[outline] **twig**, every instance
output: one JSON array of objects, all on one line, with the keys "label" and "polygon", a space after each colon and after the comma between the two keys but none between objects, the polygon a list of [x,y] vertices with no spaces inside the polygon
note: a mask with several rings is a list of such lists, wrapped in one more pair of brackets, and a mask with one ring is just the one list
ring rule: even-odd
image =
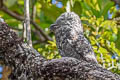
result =
[{"label": "twig", "polygon": [[52,40],[52,38],[50,37],[45,33],[44,32],[39,26],[38,24],[37,24],[33,21],[31,21],[32,25],[34,26],[36,30],[39,30],[42,35],[47,39],[45,40]]},{"label": "twig", "polygon": [[39,31],[33,30],[32,31],[33,33],[39,36],[39,40],[42,42],[46,41],[45,40],[45,38],[41,35]]},{"label": "twig", "polygon": [[36,15],[36,6],[34,1],[36,0],[32,0],[32,11],[31,18],[34,22]]}]

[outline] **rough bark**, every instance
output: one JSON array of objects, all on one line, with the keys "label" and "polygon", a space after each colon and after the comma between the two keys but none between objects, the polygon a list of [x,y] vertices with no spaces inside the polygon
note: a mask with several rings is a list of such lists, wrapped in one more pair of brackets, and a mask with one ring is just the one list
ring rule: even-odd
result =
[{"label": "rough bark", "polygon": [[22,38],[21,40],[12,29],[5,23],[0,23],[0,60],[4,62],[4,64],[11,67],[12,71],[11,75],[8,77],[12,80],[120,80],[120,76],[109,71],[103,68],[96,64],[89,63],[83,60],[78,60],[74,58],[66,57],[64,57],[60,59],[47,60],[39,54],[36,50],[29,46],[25,43],[22,42]]}]

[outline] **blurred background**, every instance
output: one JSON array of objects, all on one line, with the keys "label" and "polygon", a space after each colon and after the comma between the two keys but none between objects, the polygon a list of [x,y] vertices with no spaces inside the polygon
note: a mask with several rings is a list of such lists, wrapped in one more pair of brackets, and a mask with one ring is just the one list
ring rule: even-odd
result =
[{"label": "blurred background", "polygon": [[[112,71],[112,72],[120,74],[120,7],[119,9],[120,4],[120,0],[30,0],[30,7],[31,27],[32,35],[33,47],[40,52],[40,54],[44,56],[48,59],[59,58],[61,57],[58,52],[56,47],[55,38],[54,34],[49,31],[49,28],[50,24],[54,23],[57,17],[61,15],[61,13],[68,11],[73,11],[79,15],[81,19],[82,23],[84,27],[84,33],[86,37],[91,43],[91,45],[92,45],[98,61],[100,65],[107,69]],[[22,37],[23,28],[24,14],[24,0],[0,0],[0,18],[1,16],[10,27],[18,33],[19,36]],[[0,77],[2,77],[2,80],[6,80],[8,79],[3,79],[3,77],[8,77],[7,74],[11,72],[10,71],[8,68],[4,67],[0,67],[0,71],[1,73]],[[3,66],[3,64],[0,65]]]}]

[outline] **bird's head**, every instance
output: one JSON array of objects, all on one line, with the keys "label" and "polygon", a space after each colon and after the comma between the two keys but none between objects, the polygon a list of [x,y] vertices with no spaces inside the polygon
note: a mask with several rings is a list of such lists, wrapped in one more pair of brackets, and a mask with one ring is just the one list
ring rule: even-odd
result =
[{"label": "bird's head", "polygon": [[55,23],[50,26],[50,31],[55,33],[57,31],[62,28],[64,29],[68,28],[67,29],[69,28],[77,30],[81,32],[83,32],[83,28],[81,24],[81,21],[78,15],[73,12],[66,12],[62,14],[57,18],[57,19]]}]

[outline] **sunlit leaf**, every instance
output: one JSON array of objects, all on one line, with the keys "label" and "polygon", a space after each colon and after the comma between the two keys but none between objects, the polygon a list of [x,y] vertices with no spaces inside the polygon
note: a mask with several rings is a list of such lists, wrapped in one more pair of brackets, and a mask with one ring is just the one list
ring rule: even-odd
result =
[{"label": "sunlit leaf", "polygon": [[14,6],[12,5],[16,5],[14,4],[18,1],[16,0],[11,0],[13,1],[9,0],[6,0],[5,4],[9,7]]}]

